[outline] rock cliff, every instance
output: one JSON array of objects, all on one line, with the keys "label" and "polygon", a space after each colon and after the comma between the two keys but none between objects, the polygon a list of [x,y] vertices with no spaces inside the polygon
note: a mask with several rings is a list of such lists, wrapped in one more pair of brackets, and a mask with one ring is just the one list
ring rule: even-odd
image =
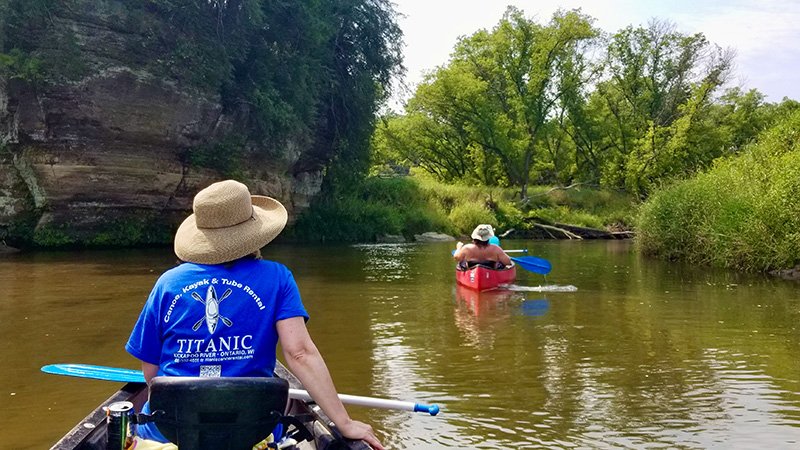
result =
[{"label": "rock cliff", "polygon": [[[227,113],[217,92],[206,92],[149,72],[125,53],[137,31],[124,28],[117,15],[86,6],[52,18],[56,28],[70,30],[89,73],[74,81],[38,84],[7,77],[0,79],[0,237],[9,245],[131,245],[169,242],[178,223],[191,209],[192,197],[198,190],[224,176],[213,169],[190,165],[187,151],[231,135],[246,135],[247,110],[242,108]],[[304,149],[290,143],[261,152],[248,152],[246,157],[240,177],[254,193],[272,196],[283,202],[294,218],[321,188],[322,172],[299,165]],[[248,141],[248,146],[264,145]]]}]

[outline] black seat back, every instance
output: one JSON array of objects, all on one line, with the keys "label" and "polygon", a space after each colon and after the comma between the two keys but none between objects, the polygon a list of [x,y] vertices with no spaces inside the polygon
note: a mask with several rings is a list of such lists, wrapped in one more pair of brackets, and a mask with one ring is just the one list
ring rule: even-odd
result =
[{"label": "black seat back", "polygon": [[248,450],[269,435],[284,413],[288,398],[288,381],[278,378],[221,377],[214,378],[186,377],[154,377],[150,386],[150,406],[155,418],[156,425],[161,433],[182,450],[210,449],[221,450]]}]

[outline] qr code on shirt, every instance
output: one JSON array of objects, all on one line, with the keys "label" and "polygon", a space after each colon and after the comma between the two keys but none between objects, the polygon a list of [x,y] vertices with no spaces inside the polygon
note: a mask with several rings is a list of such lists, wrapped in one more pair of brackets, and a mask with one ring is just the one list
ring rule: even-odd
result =
[{"label": "qr code on shirt", "polygon": [[199,377],[221,377],[221,365],[200,365],[200,372]]}]

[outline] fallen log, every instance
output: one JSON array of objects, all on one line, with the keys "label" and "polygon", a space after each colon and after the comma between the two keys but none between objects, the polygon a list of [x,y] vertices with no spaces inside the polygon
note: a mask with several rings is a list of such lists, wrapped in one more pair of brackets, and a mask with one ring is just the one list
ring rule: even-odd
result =
[{"label": "fallen log", "polygon": [[544,230],[546,232],[554,239],[560,239],[552,234],[554,233],[559,234],[564,237],[561,238],[572,239],[583,239],[583,237],[570,231],[570,230],[564,227],[557,223],[555,226],[538,223],[534,223],[534,226]]},{"label": "fallen log", "polygon": [[634,233],[628,230],[616,231],[611,231],[560,223],[555,223],[551,224],[539,222],[536,218],[529,218],[525,220],[530,224],[530,229],[519,233],[515,232],[515,235],[521,237],[545,239],[629,239],[634,237]]}]

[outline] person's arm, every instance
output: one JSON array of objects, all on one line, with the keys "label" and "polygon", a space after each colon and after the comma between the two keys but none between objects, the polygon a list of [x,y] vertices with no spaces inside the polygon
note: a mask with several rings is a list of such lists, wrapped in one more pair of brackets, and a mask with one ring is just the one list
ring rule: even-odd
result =
[{"label": "person's arm", "polygon": [[462,248],[463,250],[464,243],[459,241],[456,245],[456,250],[453,254],[454,259],[459,261],[462,259],[463,255]]},{"label": "person's arm", "polygon": [[496,252],[498,260],[499,261],[505,265],[508,266],[512,265],[512,262],[510,258],[501,248],[497,246],[493,246]]},{"label": "person's arm", "polygon": [[152,379],[156,376],[158,372],[159,366],[142,361],[142,371],[144,375],[146,383],[149,385]]},{"label": "person's arm", "polygon": [[308,333],[303,317],[293,317],[288,319],[281,320],[276,323],[279,339],[288,368],[298,377],[314,400],[334,423],[339,430],[345,437],[364,440],[375,449],[383,450],[384,448],[374,434],[370,425],[351,419],[344,406],[338,396],[328,369],[320,353]]}]

